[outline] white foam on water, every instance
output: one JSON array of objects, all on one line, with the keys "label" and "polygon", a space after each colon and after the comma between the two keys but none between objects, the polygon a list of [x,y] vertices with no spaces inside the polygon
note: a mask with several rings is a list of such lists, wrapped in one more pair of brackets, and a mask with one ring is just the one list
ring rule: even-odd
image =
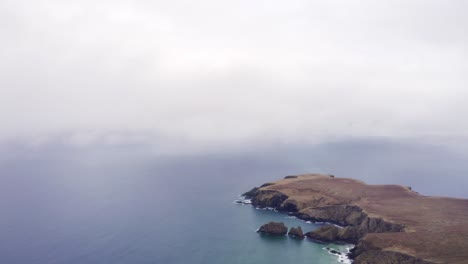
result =
[{"label": "white foam on water", "polygon": [[267,207],[264,209],[276,212],[278,212],[275,208],[269,207]]},{"label": "white foam on water", "polygon": [[[339,250],[331,248],[326,249],[328,248],[322,248],[328,252],[328,253],[332,255],[337,256],[338,260],[339,263],[348,264],[352,264],[353,262],[348,256],[349,251],[350,252],[351,247],[347,247],[345,248],[345,252],[343,252]],[[233,201],[234,204],[247,205],[251,205],[252,203],[250,199],[245,199],[245,197],[241,195],[238,195],[240,199],[236,200]],[[344,227],[338,225],[327,222],[318,222],[306,221],[301,219],[304,223],[309,224],[324,224],[333,225],[339,228],[343,228]],[[275,208],[269,207],[262,208],[258,207],[255,207],[255,209],[260,210],[269,210],[271,211],[278,212]],[[284,218],[293,219],[297,218],[296,216],[292,216],[288,215]],[[339,252],[342,254],[335,254],[330,252],[330,250],[334,250]],[[259,232],[258,228],[255,232]]]},{"label": "white foam on water", "polygon": [[[330,254],[338,257],[338,261],[341,263],[347,264],[351,264],[354,262],[348,257],[348,253],[350,253],[350,247],[345,248],[345,252],[343,252],[339,250],[333,248],[329,248],[325,247],[323,249],[327,251]],[[334,250],[341,253],[342,254],[338,254],[330,252],[332,250]]]},{"label": "white foam on water", "polygon": [[252,204],[252,203],[251,199],[245,199],[244,196],[239,196],[240,199],[233,200],[235,201],[232,203],[237,204],[244,205],[248,205]]},{"label": "white foam on water", "polygon": [[[348,264],[352,264],[353,262],[348,256],[349,251],[350,252],[351,247],[347,247],[345,248],[345,252],[340,251],[340,250],[329,248],[324,247],[326,248],[322,248],[328,252],[328,253],[332,255],[337,256],[338,260],[339,263]],[[239,195],[240,199],[236,200],[234,200],[234,204],[246,205],[250,205],[251,204],[251,200],[249,199],[245,199],[245,197],[241,195]],[[343,228],[344,227],[338,225],[327,222],[315,222],[302,220],[304,223],[309,224],[326,224],[333,225],[339,228]],[[255,207],[255,209],[260,210],[268,210],[276,212],[278,212],[275,208],[269,207],[262,208],[258,207]],[[286,218],[293,219],[298,217],[288,215],[284,217]],[[339,252],[342,254],[334,254],[330,252],[330,250],[334,250]],[[259,232],[258,228],[255,232]]]},{"label": "white foam on water", "polygon": [[328,222],[314,222],[315,224],[324,225],[332,225],[336,227],[341,229],[344,228],[344,227],[337,224],[332,223]]}]

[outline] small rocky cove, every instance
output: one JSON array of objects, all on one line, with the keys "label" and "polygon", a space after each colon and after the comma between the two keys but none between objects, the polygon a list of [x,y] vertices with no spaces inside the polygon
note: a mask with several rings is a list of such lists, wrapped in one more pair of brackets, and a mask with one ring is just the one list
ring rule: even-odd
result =
[{"label": "small rocky cove", "polygon": [[[288,227],[282,222],[270,222],[261,226],[257,231],[259,233],[268,235],[279,236],[283,236],[287,235],[293,239],[303,240],[306,236],[303,232],[301,226],[291,227],[288,232]],[[335,249],[330,248],[326,247],[322,248],[329,253],[338,257],[338,261],[342,263],[352,263],[350,256],[350,252],[341,252]]]}]

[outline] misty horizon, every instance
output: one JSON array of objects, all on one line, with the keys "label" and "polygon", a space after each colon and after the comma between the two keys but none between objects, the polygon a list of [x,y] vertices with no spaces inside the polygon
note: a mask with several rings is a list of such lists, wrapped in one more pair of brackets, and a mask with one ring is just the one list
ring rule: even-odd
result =
[{"label": "misty horizon", "polygon": [[116,140],[138,141],[142,137],[152,137],[186,146],[234,145],[255,142],[321,142],[372,137],[457,141],[466,141],[467,123],[462,114],[467,113],[467,73],[466,1],[414,1],[367,1],[356,3],[345,1],[248,2],[201,1],[196,4],[186,1],[173,2],[123,1],[83,1],[76,3],[57,1],[21,1],[1,1],[0,10],[2,39],[0,49],[2,76],[0,80],[0,142],[22,140],[39,143],[61,134],[69,134],[72,142],[92,141],[93,137],[112,137]]}]

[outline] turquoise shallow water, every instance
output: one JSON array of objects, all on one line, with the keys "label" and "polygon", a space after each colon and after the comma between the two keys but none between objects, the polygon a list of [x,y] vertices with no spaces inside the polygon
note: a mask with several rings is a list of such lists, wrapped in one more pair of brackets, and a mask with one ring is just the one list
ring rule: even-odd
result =
[{"label": "turquoise shallow water", "polygon": [[[340,175],[340,171],[363,175],[360,179],[378,183],[383,179],[391,183],[406,184],[423,193],[464,196],[465,178],[456,178],[459,173],[468,172],[462,159],[450,158],[451,164],[429,162],[437,157],[426,151],[415,150],[420,156],[403,148],[400,155],[393,155],[397,151],[375,146],[368,157],[364,155],[369,145],[360,148],[362,162],[347,147],[338,151],[334,145],[325,152],[308,152],[303,149],[242,153],[234,155],[214,155],[162,156],[143,146],[96,146],[75,148],[65,147],[58,143],[38,147],[10,146],[0,148],[0,263],[45,263],[49,264],[70,263],[201,263],[256,263],[302,263],[307,264],[338,263],[338,258],[322,248],[329,246],[344,252],[345,246],[319,244],[309,241],[299,241],[285,237],[262,236],[255,232],[259,226],[269,221],[284,221],[289,227],[301,225],[305,232],[318,227],[273,211],[255,209],[251,206],[234,204],[239,194],[263,183],[281,178],[289,174],[307,172],[303,168],[318,168],[317,172],[328,172]],[[446,171],[444,179],[451,176],[447,166],[455,172],[450,180],[439,184],[439,178],[417,178],[430,172]],[[415,165],[421,158],[426,166],[419,166],[423,171],[411,170],[411,177],[404,177],[409,164]],[[376,159],[378,148],[383,158],[382,162]],[[374,171],[386,172],[384,177]],[[374,162],[368,162],[370,156]],[[376,178],[366,176],[373,174]],[[319,153],[327,153],[328,157]]]},{"label": "turquoise shallow water", "polygon": [[[246,235],[250,239],[246,243],[251,250],[249,250],[250,254],[243,255],[239,260],[241,262],[231,262],[234,263],[285,263],[283,261],[290,263],[338,263],[338,257],[330,254],[324,248],[328,247],[342,252],[346,252],[352,246],[346,245],[320,244],[306,240],[298,240],[286,237],[274,237],[267,235],[259,235],[256,233]],[[241,208],[236,210],[241,217],[243,216],[247,219],[246,224],[250,223],[256,226],[260,225],[269,221],[280,221],[285,223],[288,227],[300,225],[304,231],[309,231],[318,227],[318,225],[287,217],[286,215],[266,210],[258,210],[251,208]]]}]

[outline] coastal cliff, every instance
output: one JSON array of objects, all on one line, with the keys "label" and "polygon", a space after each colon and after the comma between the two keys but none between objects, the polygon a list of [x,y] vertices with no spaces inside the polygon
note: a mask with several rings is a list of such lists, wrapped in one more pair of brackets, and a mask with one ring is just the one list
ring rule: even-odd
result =
[{"label": "coastal cliff", "polygon": [[468,263],[468,200],[439,197],[430,197],[421,195],[404,186],[392,185],[368,185],[360,181],[319,174],[306,174],[308,175],[288,176],[281,180],[254,188],[244,194],[247,199],[251,199],[252,205],[263,208],[270,207],[308,221],[332,223],[341,226],[325,225],[304,235],[310,239],[325,242],[340,242],[356,244],[350,254],[356,264],[379,263],[385,264],[396,263],[421,264],[438,263]]}]

